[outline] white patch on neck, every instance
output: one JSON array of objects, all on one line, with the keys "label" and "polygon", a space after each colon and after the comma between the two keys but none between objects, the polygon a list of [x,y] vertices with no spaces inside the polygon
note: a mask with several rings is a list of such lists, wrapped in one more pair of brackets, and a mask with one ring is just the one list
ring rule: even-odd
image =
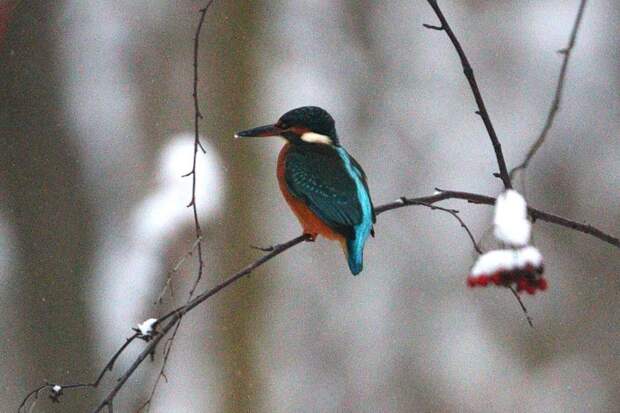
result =
[{"label": "white patch on neck", "polygon": [[308,143],[331,144],[333,143],[332,139],[325,135],[320,134],[312,132],[307,132],[303,134],[300,136],[301,140]]}]

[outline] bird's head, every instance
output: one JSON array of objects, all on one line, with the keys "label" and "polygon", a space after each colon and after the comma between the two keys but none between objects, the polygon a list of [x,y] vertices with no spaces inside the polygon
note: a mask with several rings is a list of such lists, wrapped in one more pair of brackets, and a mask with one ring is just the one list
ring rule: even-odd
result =
[{"label": "bird's head", "polygon": [[292,144],[323,144],[339,146],[334,120],[328,112],[321,108],[313,106],[305,106],[285,112],[275,124],[262,126],[239,132],[235,134],[235,138],[250,137],[257,137],[280,136],[284,138]]}]

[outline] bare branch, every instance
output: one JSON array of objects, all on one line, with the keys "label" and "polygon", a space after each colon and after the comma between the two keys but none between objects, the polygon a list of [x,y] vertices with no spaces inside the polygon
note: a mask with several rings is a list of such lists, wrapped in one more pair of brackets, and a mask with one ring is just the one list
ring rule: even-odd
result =
[{"label": "bare branch", "polygon": [[[139,357],[125,372],[107,398],[103,401],[95,412],[99,412],[116,394],[145,358],[154,351],[159,342],[181,319],[187,313],[200,304],[227,287],[249,274],[255,269],[296,245],[310,240],[310,236],[305,234],[284,243],[274,246],[272,251],[263,256],[215,287],[202,293],[185,305],[176,309],[161,317],[158,322],[169,320],[167,324],[160,329],[160,334],[153,339],[147,348],[143,350]],[[415,198],[402,198],[395,202],[379,206],[375,210],[377,215],[387,211],[413,205],[422,205],[426,206],[447,199],[461,199],[478,204],[494,205],[495,198],[473,193],[450,191],[442,191],[439,193],[431,196]],[[592,227],[577,223],[530,207],[528,211],[532,217],[574,229],[578,231],[590,234],[608,242],[613,245],[620,247],[619,240]]]},{"label": "bare branch", "polygon": [[441,31],[445,29],[441,26],[439,26],[428,24],[423,24],[423,27],[434,30]]},{"label": "bare branch", "polygon": [[[138,357],[118,380],[116,384],[105,399],[99,405],[95,412],[99,412],[108,407],[116,395],[139,366],[149,355],[153,354],[161,340],[179,323],[183,316],[197,306],[222,290],[248,275],[257,268],[291,248],[305,241],[311,241],[310,235],[301,235],[287,242],[273,246],[269,252],[216,286],[200,294],[182,306],[159,318],[157,323],[159,327],[164,321],[168,321],[164,326],[158,329],[159,334],[155,335]],[[440,209],[444,211],[457,214],[454,210],[432,205],[441,201],[452,199],[462,199],[474,204],[495,205],[495,198],[479,194],[464,192],[439,190],[437,194],[422,197],[412,198],[403,197],[394,202],[381,205],[375,208],[376,215],[406,206],[419,205]],[[528,206],[528,213],[532,218],[552,223],[591,235],[619,248],[620,240],[589,225],[581,224]],[[110,368],[118,356],[128,345],[134,336],[126,342],[105,367],[104,371]],[[33,395],[50,386],[46,385],[30,392],[19,407],[21,408]],[[94,387],[93,383],[81,386]],[[102,379],[100,374],[96,384]],[[62,386],[66,389],[71,386]]]},{"label": "bare branch", "polygon": [[[198,215],[196,199],[196,190],[197,176],[196,169],[198,150],[199,149],[206,154],[205,147],[201,144],[199,130],[200,124],[200,120],[204,118],[200,110],[198,92],[198,66],[199,44],[200,36],[207,12],[214,0],[209,0],[204,7],[199,12],[200,15],[194,38],[193,57],[193,91],[192,95],[194,104],[194,151],[192,169],[189,174],[192,176],[192,193],[191,200],[188,206],[192,207],[194,222],[197,251],[198,271],[188,295],[187,303],[193,298],[196,289],[202,278],[204,269],[204,265],[202,245],[202,232]],[[149,398],[145,401],[140,410],[147,406],[150,411],[151,403],[162,377],[165,377],[165,370],[173,344],[179,330],[182,321],[179,319],[170,338],[168,340],[169,345],[165,347],[162,363],[159,373],[150,393]],[[111,406],[111,398],[108,406]],[[193,251],[194,247],[190,250]]]},{"label": "bare branch", "polygon": [[[457,219],[461,226],[466,232],[472,243],[475,250],[479,255],[483,253],[469,228],[467,226],[458,214],[459,212],[458,210],[450,209],[423,202],[418,202],[417,205],[427,206],[433,210],[440,210],[448,213],[452,215],[456,219]],[[403,197],[399,199],[401,202],[406,203],[408,198]],[[414,205],[410,203],[409,205]]]},{"label": "bare branch", "polygon": [[432,29],[445,31],[453,44],[459,56],[464,72],[473,94],[478,108],[476,113],[480,115],[490,138],[495,152],[499,169],[499,176],[503,182],[505,188],[508,189],[512,188],[511,179],[507,169],[500,143],[495,131],[475,78],[473,70],[463,49],[439,7],[436,0],[427,0],[429,4],[434,11],[441,23],[441,26],[433,26],[425,24],[425,27]]},{"label": "bare branch", "polygon": [[202,238],[196,238],[194,242],[188,251],[181,257],[177,261],[173,268],[169,272],[163,287],[158,297],[155,301],[155,304],[161,304],[166,293],[170,288],[170,295],[173,296],[172,281],[173,277],[179,270],[181,266],[186,260],[186,259],[192,255],[194,251],[202,240]]},{"label": "bare branch", "polygon": [[[196,167],[198,150],[199,148],[204,152],[205,150],[200,141],[199,127],[200,121],[203,117],[200,111],[198,93],[198,58],[200,34],[204,23],[207,12],[214,0],[209,0],[204,8],[200,10],[200,16],[194,39],[193,65],[194,69],[193,86],[193,97],[195,113],[194,116],[194,152],[193,163],[191,172],[192,178],[192,196],[190,204],[193,210],[196,240],[202,239],[202,232],[199,221],[196,203]],[[198,241],[197,251],[198,259],[198,273],[194,283],[189,294],[191,298],[196,288],[202,277],[204,264],[203,258],[202,243]]]},{"label": "bare branch", "polygon": [[532,328],[534,327],[532,319],[529,314],[527,309],[518,293],[515,290],[512,286],[508,286],[508,287],[512,293],[519,304],[525,316],[528,323]]},{"label": "bare branch", "polygon": [[148,356],[154,352],[158,344],[163,338],[182,318],[185,314],[209,298],[225,288],[251,273],[252,271],[283,252],[300,243],[309,240],[309,235],[302,235],[282,244],[275,246],[273,251],[260,258],[215,287],[199,295],[188,303],[160,318],[159,323],[170,319],[164,326],[159,329],[159,333],[140,354],[138,357],[118,380],[114,387],[107,396],[94,411],[96,413],[102,411],[105,407],[109,405],[116,395],[139,366]]},{"label": "bare branch", "polygon": [[41,391],[45,389],[50,387],[50,385],[49,384],[45,384],[33,390],[26,395],[18,407],[18,413],[22,411],[29,399],[34,396],[36,401],[37,398],[38,400],[38,396]]},{"label": "bare branch", "polygon": [[[495,205],[495,198],[483,195],[465,192],[455,191],[446,191],[437,189],[440,193],[426,197],[412,198],[405,198],[401,200],[379,206],[375,210],[376,214],[403,207],[409,205],[418,205],[421,203],[427,203],[431,204],[440,201],[448,199],[459,199],[466,200],[471,203],[490,205]],[[616,237],[590,225],[580,223],[528,206],[528,214],[534,220],[539,220],[563,226],[595,237],[616,247],[620,247],[620,240]]]},{"label": "bare branch", "polygon": [[152,388],[148,398],[144,402],[138,409],[136,413],[142,412],[145,408],[148,413],[152,404],[152,401],[157,389],[160,382],[162,378],[167,382],[168,381],[165,373],[165,369],[167,365],[168,358],[169,358],[174,340],[179,329],[181,325],[180,319],[174,327],[174,330],[171,336],[167,341],[163,351],[163,358],[159,373],[158,372],[157,378]]},{"label": "bare branch", "polygon": [[[47,389],[51,389],[57,385],[64,389],[97,388],[108,371],[112,371],[114,365],[119,356],[120,356],[133,340],[138,337],[138,333],[137,333],[126,339],[125,343],[120,347],[106,364],[101,371],[94,382],[90,383],[56,384],[58,383],[47,383],[41,386],[27,394],[21,403],[18,408],[18,412],[21,412],[30,398],[34,397],[36,402],[41,391]],[[58,401],[57,395],[53,400]]]},{"label": "bare branch", "polygon": [[[92,385],[92,387],[97,387],[103,378],[107,371],[112,371],[114,365],[119,356],[120,356],[129,345],[132,341],[138,337],[138,333],[137,333],[126,339],[126,341],[112,357],[109,362],[105,365],[100,374]],[[69,386],[62,386],[66,388]]]},{"label": "bare branch", "polygon": [[587,0],[581,0],[577,14],[570,36],[569,42],[567,47],[558,52],[564,56],[560,71],[554,97],[543,128],[537,139],[528,150],[527,154],[522,162],[510,171],[510,176],[513,177],[518,170],[526,169],[534,156],[543,144],[553,124],[556,115],[559,110],[567,71],[568,64],[572,50],[575,46],[577,34],[583,17],[585,7]]}]

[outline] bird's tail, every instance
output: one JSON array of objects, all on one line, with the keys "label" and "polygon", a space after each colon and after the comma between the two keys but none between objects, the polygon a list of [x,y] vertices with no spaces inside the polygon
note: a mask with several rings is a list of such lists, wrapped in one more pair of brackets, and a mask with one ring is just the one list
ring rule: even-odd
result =
[{"label": "bird's tail", "polygon": [[347,240],[342,243],[343,249],[347,258],[349,268],[353,275],[358,275],[362,271],[363,267],[363,254],[364,242],[359,242],[358,236],[356,239],[351,240]]}]

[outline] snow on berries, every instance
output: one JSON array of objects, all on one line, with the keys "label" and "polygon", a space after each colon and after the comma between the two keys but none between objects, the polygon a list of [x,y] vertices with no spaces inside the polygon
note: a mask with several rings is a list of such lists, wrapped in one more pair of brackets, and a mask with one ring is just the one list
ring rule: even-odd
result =
[{"label": "snow on berries", "polygon": [[507,248],[491,250],[479,256],[467,278],[467,286],[472,287],[485,287],[489,285],[512,287],[518,292],[526,292],[530,294],[546,290],[548,285],[546,280],[543,276],[543,257],[539,250],[532,246],[528,245],[531,233],[531,224],[527,217],[527,205],[525,200],[517,191],[510,189],[498,196],[495,206],[494,221],[494,235],[496,239],[504,244]]}]

